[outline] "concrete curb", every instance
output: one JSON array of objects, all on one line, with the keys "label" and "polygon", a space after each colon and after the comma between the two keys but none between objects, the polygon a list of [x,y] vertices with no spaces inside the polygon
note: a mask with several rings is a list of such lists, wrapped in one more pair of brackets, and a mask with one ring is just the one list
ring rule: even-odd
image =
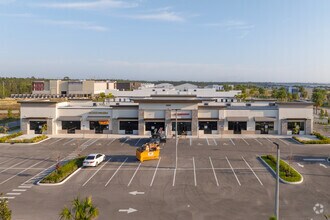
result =
[{"label": "concrete curb", "polygon": [[[294,170],[301,176],[301,180],[297,182],[289,182],[285,180],[280,177],[280,181],[283,183],[293,185],[297,185],[302,183],[304,179],[302,175],[294,168],[291,165],[290,167]],[[276,176],[276,172],[269,166],[267,162],[263,160],[261,156],[258,156],[258,157],[264,164],[265,165],[270,169],[275,176]],[[288,163],[283,160],[282,161],[288,165],[289,165]]]},{"label": "concrete curb", "polygon": [[36,184],[40,186],[58,186],[63,184],[67,181],[73,176],[81,170],[81,167],[79,168],[71,174],[68,176],[62,181],[58,183],[42,183],[40,182],[44,179],[39,180]]},{"label": "concrete curb", "polygon": [[47,138],[38,142],[32,143],[12,143],[8,142],[4,143],[0,143],[1,144],[13,145],[18,144],[29,145],[33,145],[41,143],[51,138],[49,137],[47,137]]}]

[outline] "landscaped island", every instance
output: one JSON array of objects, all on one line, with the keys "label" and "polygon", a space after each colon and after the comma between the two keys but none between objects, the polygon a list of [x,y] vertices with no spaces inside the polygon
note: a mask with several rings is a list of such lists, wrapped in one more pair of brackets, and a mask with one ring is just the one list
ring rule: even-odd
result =
[{"label": "landscaped island", "polygon": [[293,136],[293,140],[294,139],[299,142],[303,144],[330,144],[330,138],[327,137],[319,133],[315,132],[312,134],[314,135],[319,139],[317,140],[303,140],[295,136]]},{"label": "landscaped island", "polygon": [[83,164],[83,159],[84,161],[85,157],[78,157],[80,158],[73,159],[61,166],[56,167],[56,169],[48,175],[42,180],[40,182],[41,184],[45,183],[46,184],[54,184],[59,183],[63,181],[72,174],[80,168],[81,168]]},{"label": "landscaped island", "polygon": [[[280,160],[280,179],[285,183],[301,183],[303,180],[303,178],[301,174],[288,164],[282,160]],[[270,155],[265,155],[260,157],[262,160],[264,162],[271,168],[274,173],[276,173],[276,159],[274,156]]]}]

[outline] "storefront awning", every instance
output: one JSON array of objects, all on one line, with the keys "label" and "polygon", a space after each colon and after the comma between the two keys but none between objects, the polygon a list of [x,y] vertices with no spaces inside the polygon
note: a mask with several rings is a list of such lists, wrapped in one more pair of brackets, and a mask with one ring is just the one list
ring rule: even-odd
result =
[{"label": "storefront awning", "polygon": [[79,116],[61,116],[56,120],[61,121],[80,121],[81,119],[81,117]]},{"label": "storefront awning", "polygon": [[89,121],[103,121],[110,120],[110,117],[108,116],[88,116],[86,120]]},{"label": "storefront awning", "polygon": [[276,118],[270,117],[255,117],[254,120],[255,118],[255,122],[272,122],[276,121]]},{"label": "storefront awning", "polygon": [[227,121],[243,122],[245,122],[249,120],[249,118],[247,117],[227,117]]}]

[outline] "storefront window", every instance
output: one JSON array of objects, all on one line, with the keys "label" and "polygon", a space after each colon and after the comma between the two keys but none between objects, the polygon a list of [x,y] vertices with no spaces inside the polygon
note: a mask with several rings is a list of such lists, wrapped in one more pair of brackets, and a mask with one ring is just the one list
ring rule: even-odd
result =
[{"label": "storefront window", "polygon": [[130,130],[128,131],[138,130],[138,121],[120,121],[120,128],[118,129],[123,130]]},{"label": "storefront window", "polygon": [[217,130],[217,122],[215,121],[200,121],[199,124],[199,130],[207,130],[205,129],[213,130]]},{"label": "storefront window", "polygon": [[264,130],[262,129],[274,130],[274,122],[256,122],[255,125],[255,130]]},{"label": "storefront window", "polygon": [[81,121],[62,121],[62,130],[81,130]]},{"label": "storefront window", "polygon": [[[178,122],[177,126],[178,128],[178,135],[186,134],[188,134],[186,133],[191,131],[191,122]],[[176,126],[176,122],[172,122],[172,131],[175,131]]]},{"label": "storefront window", "polygon": [[305,126],[305,123],[303,122],[288,122],[288,131],[292,131],[293,134],[298,134],[301,132],[299,131],[304,131],[305,129],[304,130]]},{"label": "storefront window", "polygon": [[164,130],[165,124],[164,122],[146,122],[145,125],[145,130],[148,131],[154,131],[156,129],[158,131],[160,129]]}]

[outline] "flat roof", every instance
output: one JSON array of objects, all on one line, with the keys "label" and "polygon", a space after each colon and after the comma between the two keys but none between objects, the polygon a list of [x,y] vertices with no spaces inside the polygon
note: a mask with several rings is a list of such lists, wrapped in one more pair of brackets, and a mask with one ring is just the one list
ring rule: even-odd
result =
[{"label": "flat roof", "polygon": [[63,102],[67,102],[65,101],[60,101],[52,100],[46,99],[48,100],[33,99],[35,100],[21,100],[17,102],[20,103],[45,103],[49,104],[49,103],[51,104]]}]

